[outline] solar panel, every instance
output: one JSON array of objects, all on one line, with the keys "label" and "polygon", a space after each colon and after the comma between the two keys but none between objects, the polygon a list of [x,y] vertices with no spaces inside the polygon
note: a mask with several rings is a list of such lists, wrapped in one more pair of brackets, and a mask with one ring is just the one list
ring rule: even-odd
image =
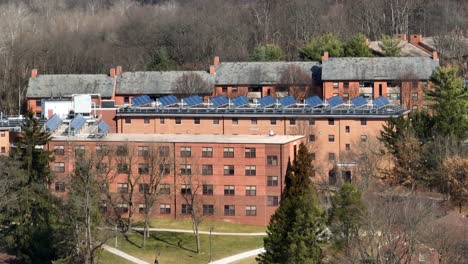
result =
[{"label": "solar panel", "polygon": [[333,108],[341,105],[345,103],[344,102],[339,96],[334,96],[332,97],[327,99],[328,104]]},{"label": "solar panel", "polygon": [[247,97],[243,96],[237,96],[239,97],[232,98],[231,101],[236,107],[239,107],[244,105],[249,104],[249,99]]},{"label": "solar panel", "polygon": [[350,100],[353,105],[357,108],[367,105],[368,102],[367,101],[363,96],[358,96],[360,97],[356,97]]},{"label": "solar panel", "polygon": [[71,120],[70,124],[70,128],[75,131],[77,131],[81,129],[86,122],[86,119],[80,114],[79,114],[72,120]]},{"label": "solar panel", "polygon": [[132,101],[133,105],[137,106],[144,105],[152,103],[152,99],[148,96],[146,95],[142,95],[144,96],[140,96],[132,98]]},{"label": "solar panel", "polygon": [[178,99],[173,95],[169,95],[159,98],[158,100],[161,104],[162,106],[166,106],[173,105],[179,103]]},{"label": "solar panel", "polygon": [[386,97],[382,96],[380,97],[375,99],[374,102],[375,106],[378,108],[382,108],[390,104],[390,103]]},{"label": "solar panel", "polygon": [[197,96],[189,96],[191,97],[184,98],[183,101],[186,104],[190,107],[202,104],[203,103],[203,99],[201,97]]},{"label": "solar panel", "polygon": [[286,107],[296,104],[296,101],[294,97],[292,96],[286,96],[281,98],[280,97],[279,102],[285,107]]},{"label": "solar panel", "polygon": [[109,126],[102,120],[101,120],[98,125],[98,132],[101,133],[107,133],[109,129]]},{"label": "solar panel", "polygon": [[271,96],[265,96],[267,97],[263,97],[258,99],[258,103],[263,107],[267,107],[272,105],[276,103],[276,100]]},{"label": "solar panel", "polygon": [[315,107],[323,104],[323,101],[319,98],[321,97],[316,96],[312,96],[314,97],[310,97],[306,99],[305,98],[305,103],[312,107]]},{"label": "solar panel", "polygon": [[46,129],[49,131],[53,131],[57,129],[62,123],[63,122],[61,118],[56,114],[54,114],[45,124]]},{"label": "solar panel", "polygon": [[222,96],[219,96],[211,98],[211,103],[212,103],[214,107],[218,107],[220,106],[227,105],[229,102],[228,98],[226,96],[220,95]]}]

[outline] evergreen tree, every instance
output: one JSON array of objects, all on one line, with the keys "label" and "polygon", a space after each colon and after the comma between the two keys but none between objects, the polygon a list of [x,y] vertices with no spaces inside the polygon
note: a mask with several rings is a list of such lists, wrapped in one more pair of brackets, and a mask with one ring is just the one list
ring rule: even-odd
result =
[{"label": "evergreen tree", "polygon": [[252,61],[279,61],[283,59],[284,57],[284,53],[281,48],[275,45],[271,44],[266,44],[268,45],[262,45],[255,48],[251,58]]},{"label": "evergreen tree", "polygon": [[324,229],[323,212],[318,205],[318,199],[316,191],[310,179],[312,167],[312,157],[304,144],[300,144],[297,158],[292,166],[290,163],[286,174],[284,194],[279,207],[270,220],[267,233],[268,235],[264,240],[264,245],[266,252],[260,255],[257,260],[261,263],[315,263],[320,262],[322,255],[321,245],[324,240],[323,235]]},{"label": "evergreen tree", "polygon": [[150,62],[147,66],[147,70],[150,71],[164,71],[175,70],[177,66],[176,62],[172,59],[167,50],[165,47],[159,47],[161,48],[157,48],[152,52],[151,56],[152,58]]},{"label": "evergreen tree", "polygon": [[345,56],[350,57],[373,57],[373,55],[371,51],[367,45],[366,44],[366,38],[367,37],[362,34],[356,34],[347,42],[344,48]]},{"label": "evergreen tree", "polygon": [[334,57],[340,57],[344,56],[344,50],[343,45],[341,41],[338,37],[331,33],[327,33],[319,37],[314,38],[308,43],[300,50],[300,54],[301,59],[305,60],[316,61],[321,61],[322,56],[325,51],[329,52],[329,56]]},{"label": "evergreen tree", "polygon": [[400,56],[401,48],[399,39],[393,38],[391,36],[383,35],[381,38],[381,42],[379,45],[382,50],[384,56],[389,57],[396,57]]}]

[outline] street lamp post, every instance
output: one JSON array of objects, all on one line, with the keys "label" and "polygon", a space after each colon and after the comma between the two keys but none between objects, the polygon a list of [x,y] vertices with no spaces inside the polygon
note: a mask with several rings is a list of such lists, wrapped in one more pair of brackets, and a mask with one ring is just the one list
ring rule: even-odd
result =
[{"label": "street lamp post", "polygon": [[209,231],[210,247],[210,254],[209,263],[213,262],[212,261],[212,232],[214,229],[214,227],[210,227]]}]

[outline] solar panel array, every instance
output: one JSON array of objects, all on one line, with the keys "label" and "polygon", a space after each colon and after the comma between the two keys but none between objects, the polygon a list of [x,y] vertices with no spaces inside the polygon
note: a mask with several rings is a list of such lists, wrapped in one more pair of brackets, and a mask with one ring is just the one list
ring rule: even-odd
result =
[{"label": "solar panel array", "polygon": [[163,106],[168,106],[178,104],[179,102],[176,96],[172,95],[168,95],[160,98],[158,100],[161,104]]},{"label": "solar panel array", "polygon": [[292,96],[287,96],[280,98],[279,101],[284,107],[288,107],[292,105],[295,105],[297,103],[294,97]]},{"label": "solar panel array", "polygon": [[249,99],[247,97],[243,96],[239,96],[237,97],[233,98],[232,97],[231,102],[237,107],[243,106],[249,104]]},{"label": "solar panel array", "polygon": [[390,104],[389,100],[386,97],[382,96],[380,97],[375,99],[374,102],[375,106],[380,109],[381,108],[382,108]]},{"label": "solar panel array", "polygon": [[350,100],[353,105],[358,108],[359,107],[361,107],[367,105],[368,102],[367,101],[363,96],[358,96],[360,97],[356,97]]},{"label": "solar panel array", "polygon": [[144,96],[140,96],[132,98],[132,101],[133,105],[137,106],[146,105],[152,103],[152,99],[148,96],[146,95],[142,95]]},{"label": "solar panel array", "polygon": [[221,96],[214,97],[210,99],[210,100],[214,107],[217,107],[229,104],[229,99],[225,96],[221,95]]},{"label": "solar panel array", "polygon": [[333,108],[341,105],[345,103],[344,102],[339,96],[334,96],[332,97],[327,99],[328,104]]},{"label": "solar panel array", "polygon": [[102,120],[101,120],[98,125],[98,132],[101,133],[107,133],[109,129],[109,126]]},{"label": "solar panel array", "polygon": [[323,104],[323,101],[319,98],[321,97],[316,96],[312,96],[314,97],[310,97],[306,99],[305,98],[305,103],[312,107],[315,107]]},{"label": "solar panel array", "polygon": [[86,122],[86,119],[80,114],[79,113],[70,123],[70,127],[73,131],[77,131],[81,129]]},{"label": "solar panel array", "polygon": [[199,96],[192,96],[182,99],[184,100],[182,101],[190,107],[198,105],[203,104],[203,99]]},{"label": "solar panel array", "polygon": [[49,131],[53,131],[55,130],[62,124],[63,120],[56,114],[54,114],[45,124],[46,129]]},{"label": "solar panel array", "polygon": [[276,102],[276,101],[271,95],[269,96],[263,97],[258,99],[258,103],[263,107],[267,107],[275,104]]}]

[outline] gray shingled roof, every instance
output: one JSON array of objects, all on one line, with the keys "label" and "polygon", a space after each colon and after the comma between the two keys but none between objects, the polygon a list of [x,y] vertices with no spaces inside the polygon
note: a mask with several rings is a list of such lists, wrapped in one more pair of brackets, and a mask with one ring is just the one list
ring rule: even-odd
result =
[{"label": "gray shingled roof", "polygon": [[322,80],[391,80],[410,79],[425,80],[429,79],[433,71],[439,64],[439,60],[433,60],[432,58],[424,57],[389,57],[367,58],[355,58],[347,57],[345,58],[330,58],[322,63]]},{"label": "gray shingled roof", "polygon": [[296,65],[302,68],[307,72],[312,73],[314,66],[320,67],[320,62],[309,61],[311,62],[223,62],[216,66],[216,85],[238,85],[261,84],[280,84],[281,76],[285,69],[290,65]]},{"label": "gray shingled roof", "polygon": [[[400,56],[403,57],[431,57],[432,55],[417,47],[407,41],[400,40],[399,47],[401,48],[400,51]],[[380,46],[382,42],[380,41],[370,41],[368,47],[373,51],[378,54],[383,54],[383,50]]]},{"label": "gray shingled roof", "polygon": [[29,79],[29,83],[27,91],[27,97],[31,98],[52,97],[69,97],[73,94],[100,94],[104,97],[111,97],[113,90],[113,79],[107,75],[103,74],[65,74],[61,75],[38,75],[37,77]]},{"label": "gray shingled roof", "polygon": [[214,86],[214,75],[204,71],[146,71],[144,72],[123,72],[117,79],[117,87],[116,94],[124,94],[128,95],[137,94],[174,94],[174,91],[178,78],[184,75],[184,74],[193,73],[199,74],[209,85],[209,93],[211,93]]}]

